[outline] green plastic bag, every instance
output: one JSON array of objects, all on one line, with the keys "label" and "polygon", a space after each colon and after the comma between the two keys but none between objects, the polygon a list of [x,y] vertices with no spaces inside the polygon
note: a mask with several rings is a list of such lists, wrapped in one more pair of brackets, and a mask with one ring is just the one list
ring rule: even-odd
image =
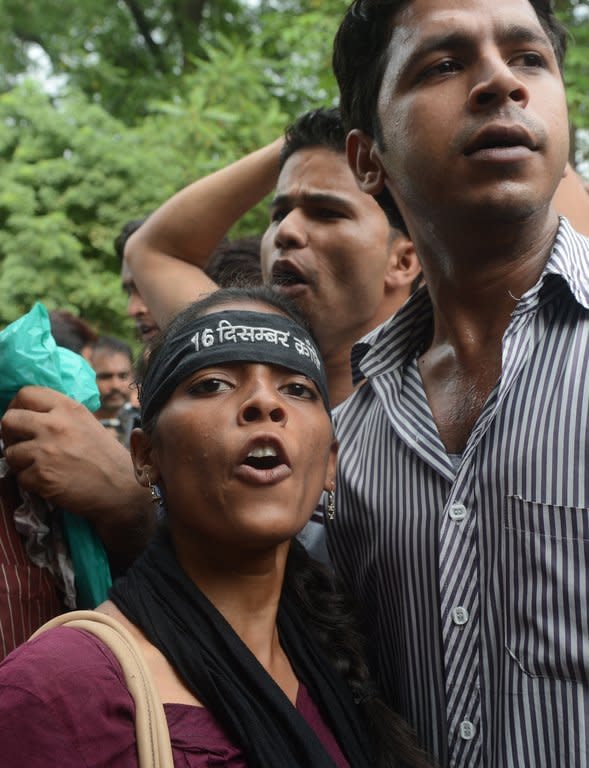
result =
[{"label": "green plastic bag", "polygon": [[[49,318],[46,308],[40,303],[36,303],[30,311],[0,332],[0,418],[4,413],[11,400],[24,385],[44,386],[59,391],[94,411],[100,406],[100,399],[94,371],[85,359],[70,350],[58,346],[52,336]],[[76,602],[78,608],[92,608],[105,600],[112,582],[107,555],[91,524],[85,520],[62,511],[65,538],[68,544],[74,569],[76,586]]]},{"label": "green plastic bag", "polygon": [[0,418],[4,413],[10,401],[24,385],[33,385],[45,386],[58,391],[85,405],[93,412],[101,405],[94,371],[85,359],[70,350],[58,346],[52,336],[49,318],[46,308],[40,303],[36,303],[30,311],[0,331]]},{"label": "green plastic bag", "polygon": [[92,609],[107,599],[112,580],[108,558],[101,542],[94,531],[92,526],[85,520],[66,511],[62,511],[62,518],[65,538],[68,546],[74,570],[76,591],[76,608],[81,609]]}]

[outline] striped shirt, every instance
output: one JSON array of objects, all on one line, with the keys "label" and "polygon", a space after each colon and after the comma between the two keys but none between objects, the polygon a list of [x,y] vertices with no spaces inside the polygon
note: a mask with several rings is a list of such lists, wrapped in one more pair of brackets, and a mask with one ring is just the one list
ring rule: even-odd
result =
[{"label": "striped shirt", "polygon": [[325,514],[327,503],[327,493],[323,491],[314,511],[310,519],[302,530],[296,537],[305,548],[310,556],[314,559],[330,567],[331,565],[327,547],[325,531]]},{"label": "striped shirt", "polygon": [[48,570],[34,565],[27,556],[23,540],[15,529],[14,511],[21,502],[14,476],[10,475],[5,477],[0,477],[0,660],[15,648],[29,638],[32,633],[48,620],[64,611],[59,599],[54,578]]},{"label": "striped shirt", "polygon": [[453,465],[439,437],[416,365],[431,333],[432,309],[426,290],[419,291],[395,316],[355,346],[352,356],[355,377],[368,379],[334,414],[340,445],[336,519],[327,526],[328,545],[336,568],[359,599],[366,616],[372,663],[385,696],[416,728],[423,743],[446,766],[502,768],[588,768],[589,756],[589,244],[562,219],[554,245],[539,281],[518,302],[502,341],[502,374],[473,429],[460,460]]}]

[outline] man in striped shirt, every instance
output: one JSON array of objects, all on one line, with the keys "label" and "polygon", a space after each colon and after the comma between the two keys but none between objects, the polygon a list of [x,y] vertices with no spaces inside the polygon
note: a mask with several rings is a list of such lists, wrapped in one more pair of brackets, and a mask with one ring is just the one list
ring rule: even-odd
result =
[{"label": "man in striped shirt", "polygon": [[336,428],[340,444],[337,516],[327,529],[333,562],[359,597],[365,610],[375,671],[388,699],[415,726],[422,741],[445,766],[577,768],[589,766],[589,375],[589,242],[558,217],[550,203],[568,158],[568,125],[561,69],[565,37],[546,0],[355,0],[340,27],[333,54],[344,120],[349,128],[348,157],[362,189],[376,195],[396,226],[404,224],[416,245],[429,290],[421,289],[394,317],[355,346],[352,357],[356,380],[367,380],[337,411]]}]

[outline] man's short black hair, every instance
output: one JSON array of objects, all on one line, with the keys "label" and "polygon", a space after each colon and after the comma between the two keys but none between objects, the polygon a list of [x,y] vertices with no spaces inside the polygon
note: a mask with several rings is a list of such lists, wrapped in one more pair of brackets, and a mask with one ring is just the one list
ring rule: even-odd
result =
[{"label": "man's short black hair", "polygon": [[260,250],[261,236],[250,236],[231,240],[226,238],[218,245],[208,261],[204,270],[207,275],[222,288],[254,286],[263,284],[260,260]]},{"label": "man's short black hair", "polygon": [[145,221],[147,217],[142,217],[144,218],[134,219],[129,221],[124,224],[120,232],[115,238],[113,243],[115,252],[119,260],[120,264],[122,264],[124,255],[125,246],[127,241],[131,236]]},{"label": "man's short black hair", "polygon": [[80,355],[84,348],[97,342],[98,336],[90,326],[83,320],[69,311],[56,309],[49,312],[49,316],[52,335],[58,345],[73,351]]},{"label": "man's short black hair", "polygon": [[[411,0],[354,0],[348,9],[335,36],[333,54],[333,68],[340,90],[340,111],[346,133],[353,129],[359,129],[375,139],[382,149],[383,137],[377,106],[381,84],[388,61],[387,51],[395,26],[395,18],[401,10],[410,4]],[[568,34],[553,12],[551,0],[529,0],[553,47],[559,67],[563,67]],[[405,229],[397,207],[386,189],[377,199],[385,211],[393,227]]]},{"label": "man's short black hair", "polygon": [[92,345],[92,355],[96,352],[108,352],[112,354],[124,354],[129,360],[133,365],[133,354],[130,346],[123,341],[113,336],[103,335]]},{"label": "man's short black hair", "polygon": [[298,151],[310,148],[326,148],[337,153],[345,153],[346,143],[346,133],[341,118],[339,108],[320,108],[302,114],[285,130],[285,142],[281,151],[279,161],[279,166],[281,170],[289,157]]}]

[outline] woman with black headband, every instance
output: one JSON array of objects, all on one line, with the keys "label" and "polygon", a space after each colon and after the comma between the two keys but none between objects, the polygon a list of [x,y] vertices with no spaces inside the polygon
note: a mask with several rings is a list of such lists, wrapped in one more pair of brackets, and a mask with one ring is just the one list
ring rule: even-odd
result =
[{"label": "woman with black headband", "polygon": [[[149,355],[140,390],[142,429],[132,433],[132,455],[138,482],[149,487],[162,509],[163,525],[148,549],[112,590],[111,600],[98,608],[128,628],[138,644],[162,698],[176,766],[251,768],[356,768],[397,765],[399,755],[409,765],[425,765],[399,720],[377,700],[360,652],[360,642],[347,601],[334,590],[329,574],[311,561],[294,538],[308,521],[322,488],[333,492],[336,448],[331,426],[324,368],[313,340],[280,299],[264,289],[227,289],[189,307],[174,320]],[[137,766],[133,705],[116,659],[98,639],[78,629],[62,627],[48,631],[16,650],[0,667],[0,748],[3,766]]]}]

